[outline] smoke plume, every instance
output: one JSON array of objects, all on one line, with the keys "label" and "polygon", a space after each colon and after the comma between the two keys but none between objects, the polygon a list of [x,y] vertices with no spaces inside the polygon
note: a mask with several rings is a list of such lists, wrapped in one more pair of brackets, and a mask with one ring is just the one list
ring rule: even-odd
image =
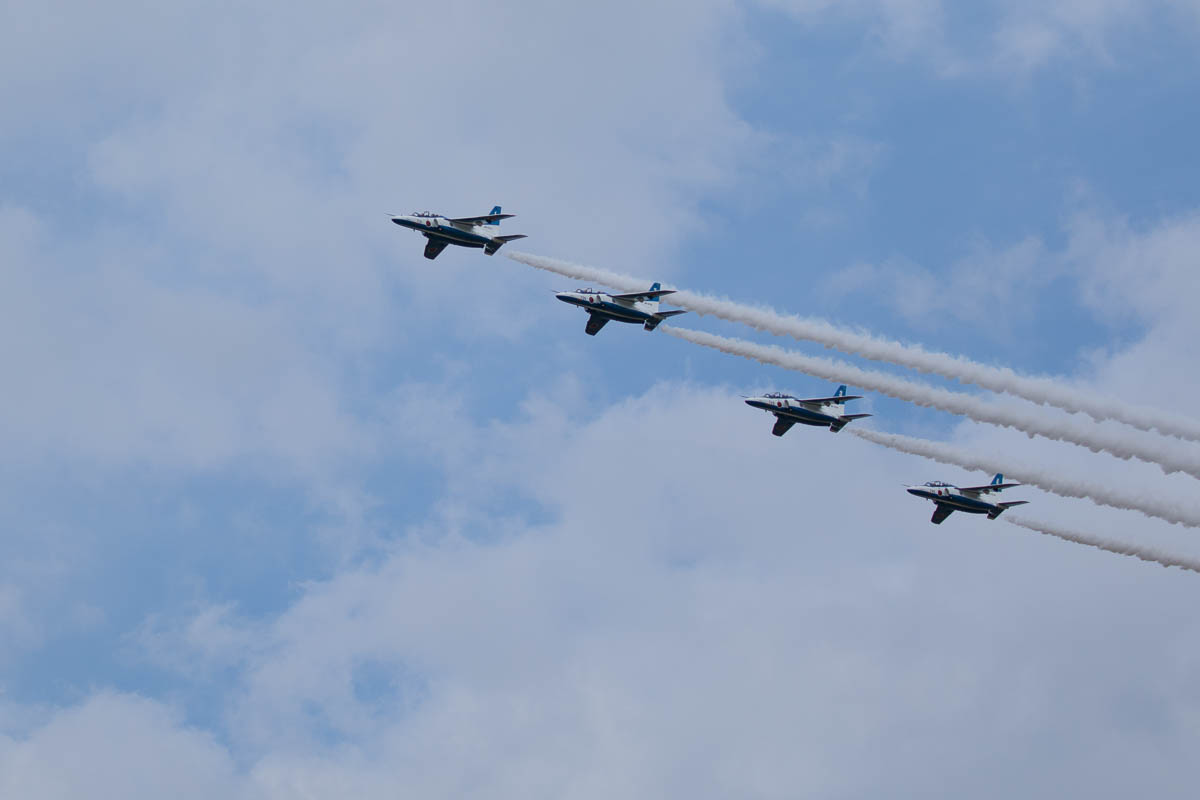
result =
[{"label": "smoke plume", "polygon": [[[749,305],[680,289],[670,296],[669,302],[692,312],[748,325],[762,331],[808,341],[873,360],[887,362],[971,384],[993,391],[1010,394],[1040,405],[1053,406],[1072,413],[1083,413],[1098,421],[1114,420],[1143,431],[1152,431],[1200,442],[1200,422],[1187,416],[1129,403],[1073,388],[1054,378],[1021,375],[1008,368],[982,364],[965,358],[834,326],[826,321],[784,314],[767,307]],[[508,252],[510,258],[526,265],[579,280],[596,282],[630,292],[645,289],[651,281],[606,270],[520,252]]]},{"label": "smoke plume", "polygon": [[846,430],[850,434],[879,445],[898,451],[970,470],[980,470],[989,473],[1001,472],[1008,478],[1034,486],[1062,497],[1087,499],[1099,505],[1138,512],[1150,517],[1189,527],[1200,527],[1200,508],[1193,504],[1176,501],[1143,490],[1131,491],[1118,489],[1094,482],[1065,476],[1060,471],[1014,462],[1006,457],[1002,460],[979,456],[954,446],[917,438],[860,428]]},{"label": "smoke plume", "polygon": [[1011,515],[999,518],[1009,523],[1035,532],[1114,553],[1132,557],[1149,562],[1157,563],[1165,567],[1175,566],[1185,570],[1200,572],[1200,559],[1178,556],[1153,548],[1078,532],[1017,516]]},{"label": "smoke plume", "polygon": [[1133,458],[1157,465],[1166,473],[1182,472],[1200,479],[1200,456],[1165,446],[1162,440],[1149,441],[1138,433],[1121,429],[1107,429],[1067,418],[1047,416],[1050,412],[1031,406],[1027,410],[994,404],[975,396],[928,385],[824,358],[808,356],[772,345],[763,345],[745,340],[715,335],[689,329],[663,325],[661,329],[668,335],[731,354],[838,382],[850,384],[923,406],[962,415],[977,421],[1018,430],[1027,434],[1080,445],[1094,452],[1104,452],[1125,460]]}]

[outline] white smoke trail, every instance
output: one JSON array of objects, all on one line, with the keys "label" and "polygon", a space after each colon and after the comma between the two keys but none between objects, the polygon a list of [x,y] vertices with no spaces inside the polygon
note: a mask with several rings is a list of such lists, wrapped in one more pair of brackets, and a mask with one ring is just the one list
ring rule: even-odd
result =
[{"label": "white smoke trail", "polygon": [[999,518],[1009,523],[1032,531],[1122,555],[1134,557],[1144,561],[1157,563],[1165,567],[1175,566],[1185,570],[1200,572],[1200,559],[1174,555],[1157,549],[1078,532],[1012,515]]},{"label": "white smoke trail", "polygon": [[731,354],[874,391],[919,405],[966,416],[977,421],[1016,429],[1031,435],[1077,444],[1095,452],[1105,452],[1122,459],[1133,458],[1157,465],[1166,473],[1182,472],[1200,479],[1200,456],[1164,449],[1161,439],[1151,442],[1130,431],[1105,429],[1070,419],[1047,419],[1041,410],[1030,407],[1028,411],[994,404],[974,396],[916,382],[824,358],[807,356],[772,345],[763,345],[745,340],[719,336],[689,329],[663,325],[660,329],[669,335]]},{"label": "white smoke trail", "polygon": [[[1020,397],[1037,404],[1052,406],[1071,412],[1081,412],[1098,421],[1114,420],[1144,431],[1154,431],[1189,440],[1200,441],[1200,422],[1189,417],[1098,395],[1069,387],[1051,378],[1021,375],[1008,368],[981,364],[965,358],[837,327],[825,321],[784,314],[769,308],[748,305],[680,289],[669,298],[671,303],[690,311],[748,325],[759,330],[813,342],[873,360],[884,361]],[[597,282],[631,292],[644,289],[650,284],[647,280],[606,270],[520,252],[508,252],[510,258],[526,265],[580,280]]]},{"label": "white smoke trail", "polygon": [[978,456],[963,449],[942,443],[911,437],[859,428],[846,430],[853,435],[891,449],[970,470],[1004,473],[1006,477],[1066,498],[1088,499],[1099,505],[1136,512],[1172,523],[1200,529],[1200,507],[1170,499],[1144,490],[1126,491],[1090,481],[1070,478],[1057,470],[1042,468],[1028,464],[1014,463],[1006,457],[1003,464],[993,459]]}]

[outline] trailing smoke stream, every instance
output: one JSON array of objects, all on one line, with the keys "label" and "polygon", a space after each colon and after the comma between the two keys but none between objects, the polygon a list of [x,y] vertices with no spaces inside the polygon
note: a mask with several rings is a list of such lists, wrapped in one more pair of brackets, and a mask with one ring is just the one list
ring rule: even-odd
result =
[{"label": "trailing smoke stream", "polygon": [[[813,342],[873,360],[884,361],[1020,397],[1036,404],[1052,406],[1074,413],[1081,412],[1098,421],[1114,420],[1144,431],[1152,431],[1200,442],[1200,421],[1181,415],[1100,396],[1072,388],[1050,378],[1021,375],[1008,368],[986,365],[964,358],[837,327],[825,321],[783,314],[769,308],[752,306],[680,289],[670,297],[670,303],[698,314],[746,324],[759,330]],[[646,289],[648,280],[597,268],[520,252],[507,252],[510,258],[526,265],[575,279],[600,283],[630,292]]]},{"label": "trailing smoke stream", "polygon": [[1177,556],[1152,548],[1077,532],[1035,521],[1019,516],[1009,515],[1000,518],[1009,523],[1035,532],[1114,553],[1132,557],[1149,562],[1157,563],[1165,567],[1175,566],[1185,570],[1200,572],[1200,559]]},{"label": "trailing smoke stream", "polygon": [[724,352],[826,379],[850,384],[923,406],[966,416],[977,421],[1016,429],[1031,435],[1077,444],[1095,452],[1105,452],[1122,459],[1133,458],[1157,465],[1165,472],[1182,472],[1200,479],[1200,457],[1165,448],[1160,439],[1151,442],[1133,431],[1103,429],[1092,424],[1064,418],[1048,419],[1045,412],[1031,407],[1029,411],[993,404],[972,395],[939,388],[824,358],[807,356],[772,345],[763,345],[745,340],[719,336],[689,329],[663,325],[660,329],[669,335]]},{"label": "trailing smoke stream", "polygon": [[1147,516],[1189,527],[1200,528],[1200,507],[1175,501],[1140,490],[1136,491],[1125,491],[1089,481],[1069,478],[1054,470],[1043,469],[1025,464],[1016,464],[1005,458],[1003,464],[995,460],[979,457],[963,449],[937,442],[895,434],[883,433],[863,428],[851,429],[846,432],[865,440],[901,452],[970,470],[982,470],[990,473],[1003,472],[1005,476],[1063,497],[1088,499],[1099,505],[1139,512]]}]

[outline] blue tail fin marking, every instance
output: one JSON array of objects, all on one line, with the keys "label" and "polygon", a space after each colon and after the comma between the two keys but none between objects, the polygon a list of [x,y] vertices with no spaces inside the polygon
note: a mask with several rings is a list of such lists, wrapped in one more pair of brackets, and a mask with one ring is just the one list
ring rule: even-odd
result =
[{"label": "blue tail fin marking", "polygon": [[1003,475],[997,472],[991,482],[991,485],[997,485],[1003,483]]},{"label": "blue tail fin marking", "polygon": [[[501,206],[497,205],[492,210],[489,214],[495,215],[501,213]],[[493,220],[485,223],[491,225],[499,225],[499,220]]]},{"label": "blue tail fin marking", "polygon": [[847,391],[847,386],[843,384],[839,386],[835,392],[835,397],[842,397],[846,395]]},{"label": "blue tail fin marking", "polygon": [[650,291],[656,291],[660,289],[662,285],[658,282],[654,282],[656,283],[653,283],[649,290]]}]

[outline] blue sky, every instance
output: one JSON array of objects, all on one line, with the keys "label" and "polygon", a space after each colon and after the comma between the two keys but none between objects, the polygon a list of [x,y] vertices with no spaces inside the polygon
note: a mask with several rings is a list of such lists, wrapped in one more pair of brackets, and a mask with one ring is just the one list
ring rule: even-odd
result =
[{"label": "blue sky", "polygon": [[[587,338],[582,315],[550,297],[573,282],[455,247],[433,262],[386,215],[425,207],[460,216],[503,205],[522,250],[642,275],[1060,379],[1082,391],[1190,413],[1198,253],[1197,60],[1200,8],[1188,0],[952,4],[931,0],[683,4],[301,4],[282,16],[270,4],[77,7],[18,3],[0,35],[0,356],[7,372],[0,430],[0,796],[237,796],[808,796],[1049,795],[1069,786],[1096,796],[1188,796],[1196,714],[1195,577],[958,514],[936,529],[902,482],[987,478],[880,449],[850,436],[795,429],[781,440],[737,395],[767,388],[825,395],[829,384],[619,325]],[[1190,501],[1191,479],[869,395],[869,424]],[[1200,553],[1188,530],[1023,488],[1040,519],[1188,554]],[[772,337],[692,314],[678,323],[766,342]]]}]

